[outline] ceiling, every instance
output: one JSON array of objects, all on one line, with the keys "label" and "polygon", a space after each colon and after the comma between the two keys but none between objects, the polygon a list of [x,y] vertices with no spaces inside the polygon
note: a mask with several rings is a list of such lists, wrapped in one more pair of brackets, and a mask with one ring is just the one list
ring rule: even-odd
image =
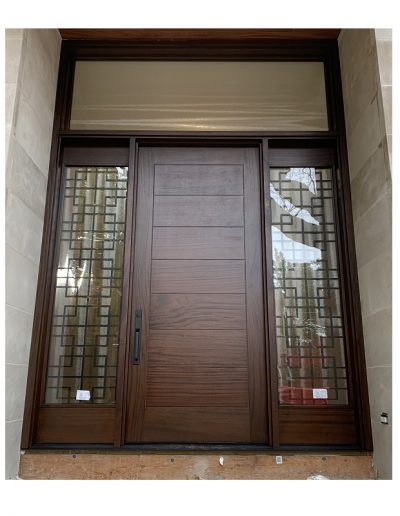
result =
[{"label": "ceiling", "polygon": [[340,32],[340,29],[59,29],[62,39],[67,40],[105,40],[122,41],[133,40],[147,42],[156,40],[161,41],[209,40],[253,40],[280,39],[301,40],[308,39],[331,40],[336,40]]}]

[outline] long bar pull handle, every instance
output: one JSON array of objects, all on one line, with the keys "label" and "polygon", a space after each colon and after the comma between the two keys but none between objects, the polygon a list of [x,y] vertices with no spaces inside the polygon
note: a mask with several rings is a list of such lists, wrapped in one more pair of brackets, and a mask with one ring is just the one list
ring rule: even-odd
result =
[{"label": "long bar pull handle", "polygon": [[142,314],[142,310],[138,308],[135,312],[135,333],[134,338],[133,359],[133,363],[138,364],[140,363],[140,359],[141,337],[141,332]]}]

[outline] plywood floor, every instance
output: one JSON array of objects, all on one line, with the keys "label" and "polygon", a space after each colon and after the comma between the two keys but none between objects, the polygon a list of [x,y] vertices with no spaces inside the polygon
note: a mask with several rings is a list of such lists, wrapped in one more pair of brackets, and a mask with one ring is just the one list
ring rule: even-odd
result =
[{"label": "plywood floor", "polygon": [[[275,455],[259,453],[237,453],[233,454],[213,453],[135,453],[27,452],[21,456],[19,477],[23,479],[139,479],[143,480],[164,479],[213,480],[234,479],[306,479],[311,476],[322,475],[330,479],[373,479],[372,455],[334,455],[282,454],[282,464],[277,464]],[[223,466],[219,463],[223,456]]]}]

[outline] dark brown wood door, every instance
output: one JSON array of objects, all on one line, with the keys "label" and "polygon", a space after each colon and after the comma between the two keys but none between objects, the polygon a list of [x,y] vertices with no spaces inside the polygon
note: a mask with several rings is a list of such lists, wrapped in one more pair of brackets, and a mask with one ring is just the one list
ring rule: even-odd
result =
[{"label": "dark brown wood door", "polygon": [[[133,271],[132,333],[128,385],[126,442],[187,443],[267,443],[265,339],[263,294],[259,157],[257,148],[171,148],[145,148],[139,148],[134,262]],[[141,309],[140,337],[135,330],[135,311]]]}]

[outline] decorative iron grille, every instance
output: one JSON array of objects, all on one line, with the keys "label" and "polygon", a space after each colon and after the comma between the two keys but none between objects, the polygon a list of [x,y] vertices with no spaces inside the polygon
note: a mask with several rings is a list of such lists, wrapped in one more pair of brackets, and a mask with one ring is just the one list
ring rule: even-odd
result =
[{"label": "decorative iron grille", "polygon": [[332,170],[327,168],[272,168],[270,180],[274,282],[278,360],[279,394],[281,404],[311,405],[328,404],[346,404],[348,400],[343,324],[342,316],[333,196]]},{"label": "decorative iron grille", "polygon": [[123,270],[125,231],[125,213],[128,167],[70,167],[65,169],[65,186],[60,227],[59,250],[55,298],[52,317],[51,338],[47,368],[46,403],[79,403],[77,391],[86,391],[86,397],[93,403],[114,403],[115,399]]}]

